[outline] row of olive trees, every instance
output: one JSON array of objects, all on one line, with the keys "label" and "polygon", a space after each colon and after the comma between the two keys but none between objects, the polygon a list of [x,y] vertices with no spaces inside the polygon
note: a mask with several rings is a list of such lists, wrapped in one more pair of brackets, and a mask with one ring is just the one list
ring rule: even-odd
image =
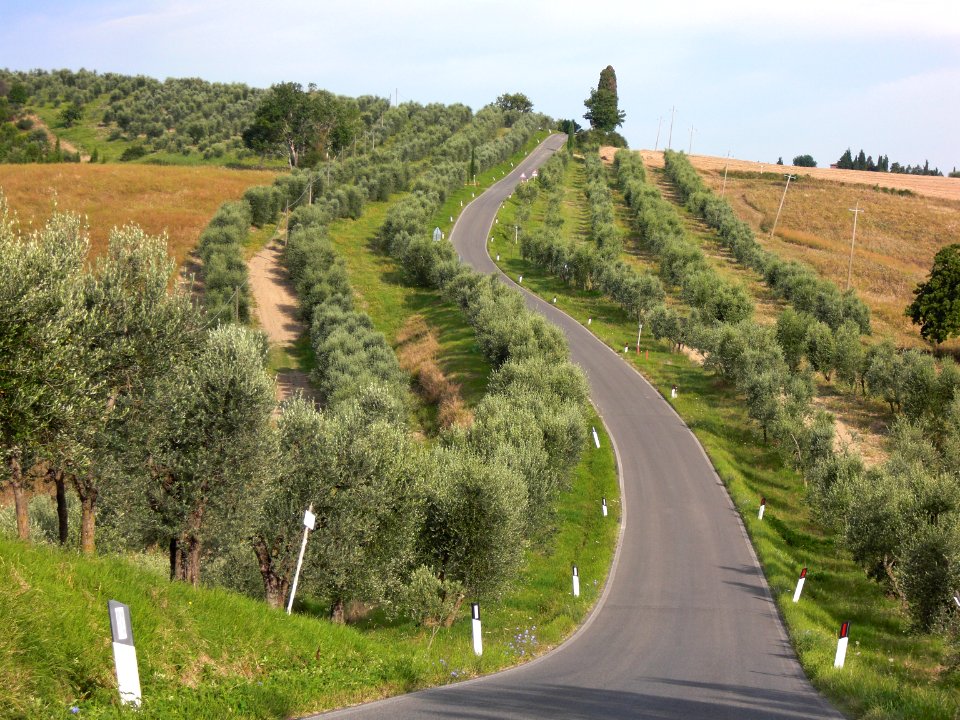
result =
[{"label": "row of olive trees", "polygon": [[[595,289],[613,300],[630,316],[641,322],[652,310],[664,301],[663,285],[657,277],[647,272],[641,273],[620,258],[613,250],[622,245],[617,229],[603,219],[610,217],[604,208],[599,212],[591,212],[591,225],[594,236],[607,238],[604,244],[599,246],[584,242],[565,242],[558,233],[560,225],[551,221],[564,194],[563,170],[569,161],[569,155],[566,151],[555,154],[542,168],[537,182],[529,182],[517,189],[518,215],[529,219],[531,205],[537,198],[542,187],[547,193],[547,208],[543,226],[522,235],[521,253],[524,258],[558,276],[568,283],[582,290]],[[600,200],[599,207],[606,208],[608,202]],[[593,195],[602,194],[598,188]]]},{"label": "row of olive trees", "polygon": [[833,283],[821,277],[808,267],[793,261],[784,261],[774,253],[764,250],[756,240],[751,227],[738,218],[727,201],[713,193],[703,182],[684,153],[667,150],[665,154],[666,172],[690,210],[705,220],[708,225],[715,229],[721,241],[731,252],[738,262],[760,273],[776,295],[789,301],[797,311],[809,313],[835,330],[847,321],[855,322],[863,334],[870,332],[870,310],[852,289],[841,293]]},{"label": "row of olive trees", "polygon": [[[447,193],[465,180],[464,166],[439,162],[414,185],[414,191],[391,209],[380,231],[380,246],[402,264],[411,283],[436,288],[460,308],[475,330],[480,349],[494,367],[487,393],[475,411],[475,422],[469,429],[453,428],[442,434],[439,453],[470,460],[491,473],[483,485],[476,483],[479,478],[457,473],[452,480],[440,478],[427,505],[427,534],[454,540],[443,552],[422,556],[413,578],[422,607],[441,606],[451,591],[445,586],[452,581],[460,588],[460,595],[498,591],[516,569],[527,539],[544,533],[554,497],[563,486],[585,443],[584,409],[588,391],[582,373],[571,364],[563,335],[538,315],[527,311],[520,296],[492,278],[485,278],[460,264],[450,244],[429,240],[428,222]],[[448,554],[461,543],[473,541],[447,520],[458,506],[500,533],[507,541],[476,565]],[[502,161],[525,143],[541,125],[520,118],[506,135],[477,147],[472,156],[486,158],[488,162]]]}]

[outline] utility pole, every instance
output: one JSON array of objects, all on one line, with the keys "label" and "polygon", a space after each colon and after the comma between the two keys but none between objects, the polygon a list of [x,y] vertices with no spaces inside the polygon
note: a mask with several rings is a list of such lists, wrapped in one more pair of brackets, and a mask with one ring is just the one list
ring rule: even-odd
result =
[{"label": "utility pole", "polygon": [[690,135],[688,149],[688,155],[692,154],[692,140],[695,130],[694,126],[691,126],[690,131]]},{"label": "utility pole", "polygon": [[661,130],[662,121],[662,117],[661,115],[658,119],[658,127],[654,150],[656,151],[658,147],[659,142],[659,138]]},{"label": "utility pole", "polygon": [[[725,163],[724,170],[724,174],[722,187],[721,192],[721,197],[723,197],[725,192],[725,187],[727,178],[728,164],[729,163]],[[730,157],[730,151],[728,151],[727,156],[728,161]]]},{"label": "utility pole", "polygon": [[675,105],[671,109],[671,120],[669,133],[668,138],[668,149],[672,149],[672,130],[674,121],[675,111]]},{"label": "utility pole", "polygon": [[785,199],[786,194],[789,187],[790,181],[796,177],[790,174],[785,175],[787,180],[784,192],[778,210],[770,235],[771,240],[774,236],[775,231]]},{"label": "utility pole", "polygon": [[848,274],[846,288],[848,291],[851,285],[852,263],[854,252],[856,233],[858,214],[864,212],[864,210],[859,209],[859,202],[858,200],[854,209],[849,209],[849,211],[854,213],[853,233],[851,243],[850,255],[848,265]]}]

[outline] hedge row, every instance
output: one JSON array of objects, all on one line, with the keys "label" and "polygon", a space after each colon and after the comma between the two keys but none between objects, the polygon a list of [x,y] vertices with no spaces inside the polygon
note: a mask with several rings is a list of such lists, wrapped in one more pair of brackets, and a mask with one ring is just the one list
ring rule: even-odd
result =
[{"label": "hedge row", "polygon": [[645,172],[639,156],[628,151],[620,151],[614,156],[619,186],[633,215],[633,225],[645,247],[658,256],[660,264],[660,276],[665,283],[679,287],[682,299],[697,312],[697,320],[704,323],[736,322],[749,318],[753,312],[753,303],[743,286],[722,278],[708,261],[696,241],[689,237],[673,206],[662,198],[657,188],[645,181]]},{"label": "hedge row", "polygon": [[[568,283],[583,290],[595,289],[612,299],[626,312],[640,321],[655,307],[663,302],[665,292],[659,279],[649,273],[638,272],[612,252],[616,245],[622,245],[612,221],[612,214],[608,216],[604,207],[607,203],[598,201],[599,212],[591,213],[591,231],[594,236],[605,238],[605,245],[596,248],[587,243],[563,241],[558,228],[545,221],[545,226],[523,235],[520,252],[524,258],[558,276]],[[558,203],[563,194],[562,178],[564,169],[569,161],[569,153],[563,151],[556,154],[544,165],[537,182],[527,182],[517,196],[521,206],[532,204],[542,187],[548,192],[548,208]],[[601,193],[603,189],[597,188],[595,194]],[[608,217],[610,227],[606,227]]]},{"label": "hedge row", "polygon": [[210,315],[222,321],[248,322],[250,317],[250,293],[248,285],[248,270],[243,254],[243,246],[248,236],[251,223],[251,212],[249,202],[243,200],[224,202],[200,236],[198,247],[198,253],[203,263],[204,301]]},{"label": "hedge row", "polygon": [[852,289],[841,293],[833,283],[821,277],[813,270],[796,262],[782,260],[775,254],[763,249],[756,240],[752,228],[738,218],[726,200],[714,194],[703,182],[683,152],[667,150],[664,155],[667,174],[690,209],[716,230],[722,242],[740,263],[759,272],[775,294],[788,300],[798,311],[807,312],[836,330],[845,320],[855,322],[863,333],[870,333],[870,310]]},{"label": "hedge row", "polygon": [[[391,208],[379,233],[381,247],[401,263],[411,283],[437,289],[460,308],[475,331],[480,350],[495,368],[488,385],[488,392],[475,410],[475,424],[468,430],[450,430],[443,439],[452,447],[463,447],[492,463],[504,465],[522,477],[527,496],[526,526],[529,535],[541,531],[553,497],[566,480],[584,446],[586,435],[584,416],[588,393],[584,375],[570,362],[568,347],[561,332],[539,315],[527,310],[519,293],[505,287],[493,277],[485,277],[460,264],[450,243],[432,241],[428,234],[428,223],[447,193],[463,182],[464,175],[441,163],[418,181],[413,192]],[[543,122],[520,120],[504,135],[476,148],[474,158],[485,158],[487,162],[501,162],[526,143]],[[478,172],[488,168],[477,163]]]}]

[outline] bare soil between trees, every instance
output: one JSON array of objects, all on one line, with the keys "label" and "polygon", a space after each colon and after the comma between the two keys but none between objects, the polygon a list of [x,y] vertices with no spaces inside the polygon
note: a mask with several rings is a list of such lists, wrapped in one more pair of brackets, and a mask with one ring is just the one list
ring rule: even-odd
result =
[{"label": "bare soil between trees", "polygon": [[[250,288],[255,301],[255,313],[260,327],[266,334],[271,344],[290,350],[307,329],[299,317],[298,303],[290,284],[289,276],[281,261],[283,249],[280,239],[275,239],[270,242],[249,261],[249,278]],[[299,391],[309,398],[314,396],[308,374],[302,370],[292,369],[282,369],[277,372],[277,400],[281,402],[291,397]]]}]

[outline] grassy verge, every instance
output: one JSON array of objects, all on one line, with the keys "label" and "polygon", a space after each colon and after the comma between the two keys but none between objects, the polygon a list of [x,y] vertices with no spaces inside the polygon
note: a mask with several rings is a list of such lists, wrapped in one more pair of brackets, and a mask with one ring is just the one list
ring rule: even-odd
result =
[{"label": "grassy verge", "polygon": [[[742,515],[802,665],[814,684],[845,712],[861,718],[956,718],[960,704],[960,676],[943,671],[946,649],[940,638],[912,634],[900,607],[850,561],[831,535],[824,534],[813,520],[805,503],[805,489],[799,475],[784,469],[775,450],[763,444],[759,430],[751,423],[735,391],[680,354],[675,354],[646,334],[642,339],[639,354],[635,352],[636,322],[596,293],[574,290],[521,258],[519,248],[499,227],[492,250],[500,255],[500,268],[513,278],[522,274],[524,286],[547,300],[557,299],[557,307],[583,322],[592,317],[591,331],[618,352],[628,345],[632,349],[625,357],[667,398],[670,385],[679,386],[679,398],[670,401],[701,441]],[[843,620],[852,622],[851,645],[844,670],[833,669],[837,630]],[[798,604],[791,603],[793,590],[801,567],[810,568],[803,597]],[[516,206],[509,201],[501,212],[500,228],[511,225]],[[768,498],[764,521],[756,519],[760,496]]]},{"label": "grassy verge", "polygon": [[[108,557],[86,558],[53,547],[0,539],[0,625],[6,629],[0,638],[0,718],[107,718],[128,716],[117,707],[106,603],[111,598],[130,604],[145,703],[138,718],[285,718],[466,678],[522,662],[557,644],[576,628],[602,591],[618,533],[619,503],[611,502],[611,516],[604,519],[599,511],[599,497],[619,498],[614,457],[607,437],[601,434],[601,448],[588,447],[576,469],[570,489],[557,501],[556,530],[542,546],[528,552],[528,560],[514,592],[484,605],[484,655],[473,656],[468,612],[449,629],[440,629],[431,643],[432,631],[406,623],[369,619],[360,627],[340,627],[308,615],[287,616],[253,600],[227,591],[169,583],[160,569],[147,569],[132,560]],[[569,563],[578,562],[583,585],[580,599],[571,597]],[[590,420],[602,434],[602,425],[595,416]]]}]

